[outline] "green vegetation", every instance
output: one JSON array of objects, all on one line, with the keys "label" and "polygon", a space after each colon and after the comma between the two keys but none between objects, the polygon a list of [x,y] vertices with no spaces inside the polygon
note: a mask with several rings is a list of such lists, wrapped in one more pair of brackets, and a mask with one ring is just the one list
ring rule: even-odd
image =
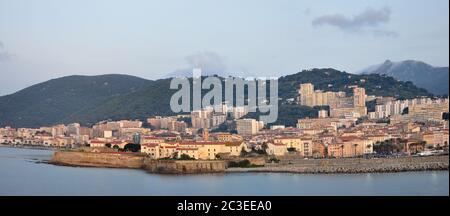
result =
[{"label": "green vegetation", "polygon": [[181,154],[179,160],[195,160],[195,158],[191,157],[190,156],[186,154],[182,154],[182,156]]},{"label": "green vegetation", "polygon": [[171,157],[161,158],[158,160],[196,160],[195,158],[188,156],[190,155],[185,154],[181,154],[179,158],[177,155],[178,154],[173,154]]},{"label": "green vegetation", "polygon": [[103,75],[101,76],[71,76],[55,79],[32,86],[10,95],[0,97],[0,127],[4,126],[23,127],[32,127],[47,126],[62,123],[68,123],[79,122],[84,124],[93,123],[104,119],[105,115],[98,116],[97,118],[81,118],[91,111],[113,99],[119,97],[143,90],[147,86],[152,82],[141,78],[125,75]]},{"label": "green vegetation", "polygon": [[[0,97],[0,127],[6,126],[21,127],[36,127],[54,125],[60,123],[66,124],[76,122],[89,126],[97,122],[104,120],[139,119],[144,120],[149,116],[174,114],[170,108],[170,97],[177,91],[169,89],[171,79],[164,79],[151,81],[131,76],[121,75],[105,75],[101,76],[73,76],[56,79],[32,86],[11,95]],[[314,84],[317,89],[327,91],[344,91],[351,94],[350,85],[358,85],[365,88],[368,95],[387,96],[394,96],[400,98],[412,98],[418,96],[431,96],[428,92],[415,86],[410,82],[398,82],[394,78],[377,75],[356,75],[331,69],[314,69],[279,78],[279,95],[281,99],[279,109],[279,117],[276,123],[294,127],[298,118],[316,117],[319,107],[314,108],[298,106],[294,104],[288,105],[285,99],[297,97],[297,91],[300,84],[310,82]],[[257,118],[259,113],[251,113],[248,117]],[[223,126],[218,129],[223,132],[229,129]]]},{"label": "green vegetation", "polygon": [[228,167],[233,168],[231,167],[246,168],[250,168],[263,167],[261,166],[260,166],[252,164],[251,163],[249,160],[242,160],[238,162],[232,161],[228,163]]},{"label": "green vegetation", "polygon": [[280,160],[274,157],[272,157],[268,159],[268,162],[271,163],[279,163],[280,161]]},{"label": "green vegetation", "polygon": [[449,118],[449,113],[447,112],[448,113],[443,113],[443,117],[442,118],[443,120],[447,120],[448,122]]},{"label": "green vegetation", "polygon": [[290,152],[297,152],[296,148],[290,147],[292,148],[287,148],[287,151]]},{"label": "green vegetation", "polygon": [[141,146],[139,144],[129,143],[124,146],[124,151],[127,152],[139,152],[141,148]]},{"label": "green vegetation", "polygon": [[316,89],[327,91],[343,91],[349,94],[353,93],[347,86],[356,85],[365,88],[368,95],[385,96],[392,96],[402,98],[413,98],[417,96],[431,96],[431,94],[425,90],[417,87],[411,82],[400,82],[391,77],[388,77],[375,74],[365,75],[357,75],[338,71],[334,69],[314,69],[310,70],[306,70],[295,74],[282,77],[279,80],[279,91],[281,99],[296,98],[298,88],[301,83],[313,83]]},{"label": "green vegetation", "polygon": [[388,155],[395,153],[400,153],[404,151],[405,150],[405,146],[407,141],[402,139],[391,139],[382,142],[378,142],[374,144],[373,149],[377,154]]}]

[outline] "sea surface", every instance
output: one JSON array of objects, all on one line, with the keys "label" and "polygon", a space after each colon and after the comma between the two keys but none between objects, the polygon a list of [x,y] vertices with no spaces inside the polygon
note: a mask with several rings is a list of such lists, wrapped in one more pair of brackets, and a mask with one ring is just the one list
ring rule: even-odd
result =
[{"label": "sea surface", "polygon": [[196,175],[168,175],[150,174],[142,170],[98,168],[66,167],[48,164],[44,162],[50,159],[53,152],[49,150],[21,149],[17,148],[0,147],[0,195],[114,195],[129,195],[133,196],[150,195],[167,195],[171,196],[186,195],[239,195],[253,195],[257,196],[274,195],[307,195],[311,196],[336,195],[390,196],[395,195],[422,195],[449,196],[449,171],[358,174],[294,174],[272,173],[239,173]]}]

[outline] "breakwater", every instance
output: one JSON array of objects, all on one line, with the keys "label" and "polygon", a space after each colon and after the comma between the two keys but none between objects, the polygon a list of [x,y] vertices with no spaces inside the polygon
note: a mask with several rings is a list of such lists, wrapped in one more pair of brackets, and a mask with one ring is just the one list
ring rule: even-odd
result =
[{"label": "breakwater", "polygon": [[449,155],[443,156],[415,157],[385,158],[370,159],[356,158],[332,159],[316,159],[312,160],[296,159],[290,158],[289,160],[283,159],[277,164],[268,164],[264,167],[252,168],[229,168],[226,172],[269,172],[292,173],[306,173],[310,174],[319,173],[370,173],[393,172],[420,171],[443,170],[448,170],[449,164]]}]

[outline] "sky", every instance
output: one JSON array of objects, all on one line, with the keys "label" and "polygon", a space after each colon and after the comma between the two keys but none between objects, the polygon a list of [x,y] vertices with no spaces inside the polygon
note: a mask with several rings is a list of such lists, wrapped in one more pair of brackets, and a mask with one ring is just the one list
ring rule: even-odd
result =
[{"label": "sky", "polygon": [[220,74],[259,77],[263,76],[270,77],[292,74],[304,69],[317,68],[333,68],[349,72],[354,72],[389,59],[393,61],[420,60],[435,66],[449,66],[449,0],[246,0],[90,0],[0,0],[0,95],[10,94],[31,85],[51,79],[71,75],[127,74],[153,80],[190,71],[194,67]]}]

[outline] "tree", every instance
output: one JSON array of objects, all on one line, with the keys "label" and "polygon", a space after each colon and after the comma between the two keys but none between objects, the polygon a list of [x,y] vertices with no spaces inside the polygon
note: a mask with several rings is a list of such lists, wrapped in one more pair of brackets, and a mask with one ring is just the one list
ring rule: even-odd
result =
[{"label": "tree", "polygon": [[111,148],[111,143],[107,143],[106,142],[105,147],[110,148]]},{"label": "tree", "polygon": [[268,145],[265,141],[261,146],[262,149],[265,153],[266,149],[267,151]]},{"label": "tree", "polygon": [[118,150],[120,147],[118,145],[114,145],[113,148],[114,149]]},{"label": "tree", "polygon": [[240,156],[243,157],[247,155],[247,152],[245,146],[243,146],[241,150]]},{"label": "tree", "polygon": [[139,152],[141,148],[141,146],[139,144],[129,143],[124,146],[124,149],[127,153],[128,151],[135,152]]},{"label": "tree", "polygon": [[445,113],[443,113],[443,117],[442,118],[443,120],[447,120],[448,122],[449,118],[449,113],[447,112]]},{"label": "tree", "polygon": [[179,160],[195,160],[195,158],[191,157],[190,156],[186,154],[182,154],[182,156],[181,154]]},{"label": "tree", "polygon": [[238,167],[244,167],[242,168],[249,167],[251,164],[252,163],[248,160],[241,160],[243,161],[239,161],[238,165],[240,166]]},{"label": "tree", "polygon": [[291,148],[287,148],[287,151],[290,152],[297,152],[297,149],[293,147],[289,147]]}]

